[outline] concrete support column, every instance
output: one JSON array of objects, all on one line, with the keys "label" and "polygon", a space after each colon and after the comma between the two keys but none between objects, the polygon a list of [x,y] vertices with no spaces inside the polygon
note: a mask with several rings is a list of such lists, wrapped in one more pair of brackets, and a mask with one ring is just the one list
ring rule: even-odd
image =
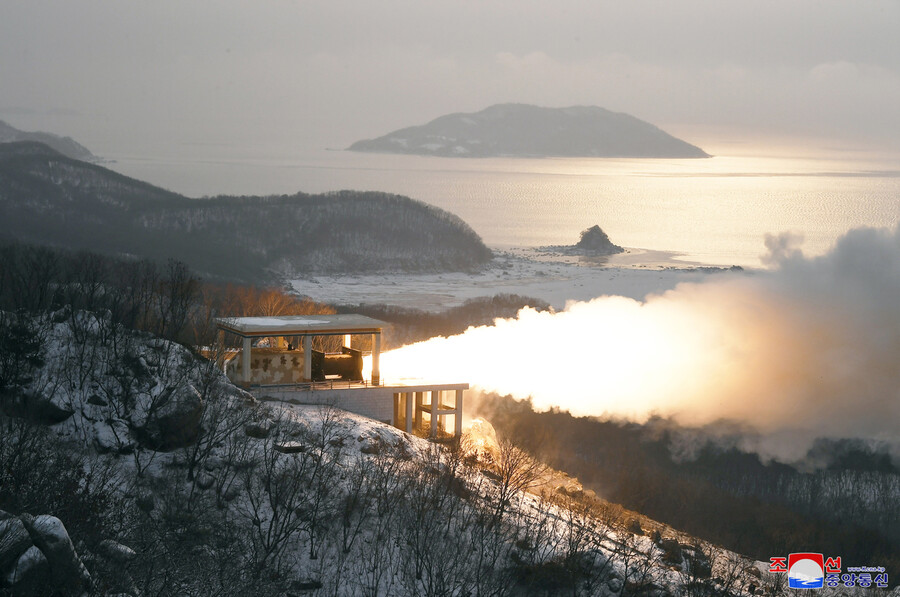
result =
[{"label": "concrete support column", "polygon": [[422,418],[422,408],[424,400],[424,392],[415,392],[415,404],[414,425],[417,430],[422,428],[423,423]]},{"label": "concrete support column", "polygon": [[455,424],[454,435],[460,438],[462,431],[463,396],[463,390],[456,390],[455,407]]},{"label": "concrete support column", "polygon": [[393,396],[393,411],[392,416],[391,425],[397,428],[399,423],[400,417],[400,400],[401,394],[395,393],[391,396]]},{"label": "concrete support column", "polygon": [[379,385],[381,377],[380,374],[380,362],[381,340],[381,333],[377,331],[374,335],[374,343],[372,355],[372,385]]},{"label": "concrete support column", "polygon": [[303,358],[304,366],[303,379],[308,382],[312,380],[312,347],[311,336],[305,334],[302,341],[303,343]]},{"label": "concrete support column", "polygon": [[242,371],[241,377],[242,383],[246,386],[250,386],[251,376],[251,369],[250,365],[251,355],[251,338],[245,336],[242,340],[242,351],[241,355]]},{"label": "concrete support column", "polygon": [[440,391],[431,391],[431,410],[430,433],[430,438],[436,438],[437,434],[437,430],[438,416],[437,412],[440,407]]},{"label": "concrete support column", "polygon": [[406,405],[406,422],[405,429],[408,433],[412,433],[413,429],[413,392],[405,393]]},{"label": "concrete support column", "polygon": [[351,341],[351,336],[350,334],[346,334],[344,335],[343,346],[344,346],[348,348],[352,348]]}]

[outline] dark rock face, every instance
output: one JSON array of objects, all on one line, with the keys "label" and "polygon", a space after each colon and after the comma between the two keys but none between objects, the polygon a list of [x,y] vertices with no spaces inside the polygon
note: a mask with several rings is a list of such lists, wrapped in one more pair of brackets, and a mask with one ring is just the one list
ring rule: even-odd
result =
[{"label": "dark rock face", "polygon": [[0,520],[0,575],[6,571],[33,545],[29,534],[21,520],[15,517]]},{"label": "dark rock face", "polygon": [[94,563],[99,582],[107,585],[107,594],[115,594],[137,596],[141,595],[128,568],[137,556],[134,550],[127,546],[108,539],[99,543],[95,550],[96,557]]},{"label": "dark rock face", "polygon": [[712,574],[712,564],[708,556],[702,550],[695,546],[687,546],[682,546],[685,562],[688,569],[692,576],[703,579],[710,578]]},{"label": "dark rock face", "polygon": [[165,451],[189,445],[195,441],[199,433],[202,410],[202,401],[200,395],[192,385],[188,384],[177,388],[147,417],[146,424],[137,429],[139,436],[143,442],[153,449]]},{"label": "dark rock face", "polygon": [[97,554],[102,557],[114,563],[121,565],[125,565],[134,560],[136,553],[129,547],[114,541],[108,539],[100,542],[97,547]]},{"label": "dark rock face", "polygon": [[58,518],[47,515],[32,516],[28,514],[0,520],[0,588],[9,588],[14,595],[40,594],[69,595],[82,595],[91,586],[91,577],[75,550],[72,542],[63,524]]},{"label": "dark rock face", "polygon": [[50,397],[39,395],[28,398],[29,404],[32,415],[39,421],[49,424],[53,424],[61,422],[67,419],[74,414],[73,410],[67,406],[61,405]]},{"label": "dark rock face", "polygon": [[582,231],[580,240],[573,248],[594,255],[607,255],[620,253],[625,250],[621,247],[611,242],[608,236],[597,224],[583,231]]},{"label": "dark rock face", "polygon": [[50,572],[48,560],[41,550],[32,544],[18,559],[0,584],[14,588],[13,593],[18,595],[39,594],[49,591],[53,585],[48,578]]},{"label": "dark rock face", "polygon": [[424,125],[404,128],[375,139],[358,141],[349,147],[350,151],[428,155],[448,157],[624,157],[647,158],[701,158],[710,157],[702,149],[674,137],[651,124],[626,114],[612,112],[596,106],[578,106],[566,108],[546,108],[521,104],[500,104],[475,113],[461,113],[442,116]]}]

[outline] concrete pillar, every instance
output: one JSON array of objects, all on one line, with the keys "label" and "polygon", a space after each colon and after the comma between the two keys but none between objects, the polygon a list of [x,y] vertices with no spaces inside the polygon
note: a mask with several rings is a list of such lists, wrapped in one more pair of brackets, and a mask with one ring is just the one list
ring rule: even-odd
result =
[{"label": "concrete pillar", "polygon": [[415,405],[414,422],[414,426],[417,430],[422,428],[423,423],[422,418],[422,408],[424,397],[424,392],[415,392]]},{"label": "concrete pillar", "polygon": [[459,389],[456,390],[455,409],[455,422],[454,435],[460,438],[462,431],[463,396],[463,390]]},{"label": "concrete pillar", "polygon": [[406,408],[406,422],[405,429],[408,433],[412,433],[413,429],[413,393],[409,392],[408,393],[404,393],[406,402],[405,406]]},{"label": "concrete pillar", "polygon": [[440,391],[431,391],[431,410],[430,433],[430,438],[435,438],[437,435],[437,428],[438,416],[437,412],[440,406]]},{"label": "concrete pillar", "polygon": [[246,386],[250,386],[251,376],[251,369],[250,365],[251,355],[251,338],[245,336],[242,341],[242,354],[241,352],[242,370],[241,379],[243,384]]},{"label": "concrete pillar", "polygon": [[346,334],[344,335],[343,346],[344,346],[348,348],[352,348],[351,341],[351,336],[350,334]]},{"label": "concrete pillar", "polygon": [[374,343],[372,355],[372,385],[380,385],[380,362],[381,340],[381,332],[376,332],[374,335]]},{"label": "concrete pillar", "polygon": [[312,380],[312,347],[311,336],[305,334],[302,341],[303,343],[303,359],[304,365],[303,380],[308,382]]},{"label": "concrete pillar", "polygon": [[399,423],[400,416],[400,398],[401,394],[395,393],[391,396],[393,396],[393,411],[391,423],[393,427],[398,427]]}]

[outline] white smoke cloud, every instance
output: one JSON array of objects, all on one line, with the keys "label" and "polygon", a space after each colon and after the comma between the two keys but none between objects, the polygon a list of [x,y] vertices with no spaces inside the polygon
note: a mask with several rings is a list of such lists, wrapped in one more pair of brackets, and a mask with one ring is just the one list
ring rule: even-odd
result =
[{"label": "white smoke cloud", "polygon": [[385,354],[383,372],[421,372],[426,379],[454,377],[491,392],[532,398],[537,408],[560,407],[578,415],[616,416],[642,421],[654,415],[669,417],[684,425],[703,426],[726,420],[756,431],[746,436],[745,446],[765,456],[789,460],[801,459],[815,437],[839,438],[852,437],[900,445],[900,226],[891,231],[883,229],[850,230],[824,257],[808,258],[795,248],[798,240],[793,234],[766,238],[772,270],[748,274],[710,276],[704,283],[684,284],[642,303],[621,297],[601,297],[588,302],[570,303],[562,313],[541,313],[524,308],[515,319],[497,320],[494,325],[470,329],[458,336],[434,339]]}]

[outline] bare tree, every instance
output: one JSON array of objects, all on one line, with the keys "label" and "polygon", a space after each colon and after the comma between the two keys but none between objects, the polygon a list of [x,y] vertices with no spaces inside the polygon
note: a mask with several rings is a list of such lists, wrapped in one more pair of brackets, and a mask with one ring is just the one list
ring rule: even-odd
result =
[{"label": "bare tree", "polygon": [[497,490],[491,524],[496,525],[501,522],[504,514],[509,508],[512,500],[518,495],[536,486],[547,470],[547,466],[518,448],[508,440],[504,439],[499,442],[499,449],[493,469],[497,482]]},{"label": "bare tree", "polygon": [[267,566],[277,566],[280,558],[291,542],[306,525],[303,514],[306,506],[304,488],[311,464],[310,459],[303,454],[284,454],[277,449],[274,439],[261,440],[257,465],[243,471],[243,499],[237,503],[236,510],[250,523],[254,574],[259,577]]}]

